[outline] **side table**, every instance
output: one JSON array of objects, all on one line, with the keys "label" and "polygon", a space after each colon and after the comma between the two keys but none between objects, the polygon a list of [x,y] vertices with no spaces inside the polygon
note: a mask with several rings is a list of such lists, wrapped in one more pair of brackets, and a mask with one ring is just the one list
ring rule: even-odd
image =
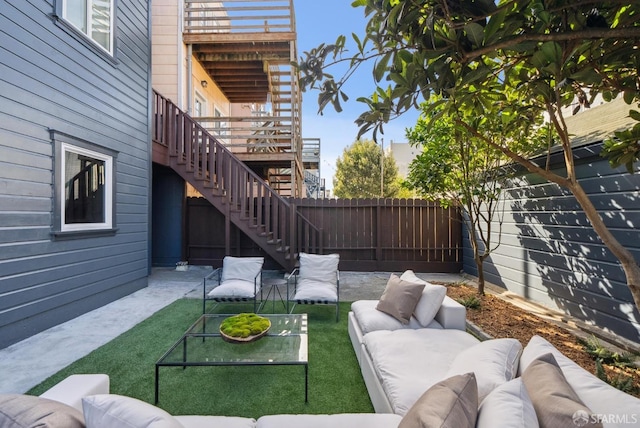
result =
[{"label": "side table", "polygon": [[283,298],[279,288],[279,286],[287,286],[287,280],[283,278],[266,278],[262,280],[263,289],[268,287],[268,291],[265,299],[264,299],[258,312],[260,312],[269,299],[270,296],[272,296],[272,312],[275,313],[276,294],[277,294],[285,310],[285,313],[288,313],[288,305]]}]

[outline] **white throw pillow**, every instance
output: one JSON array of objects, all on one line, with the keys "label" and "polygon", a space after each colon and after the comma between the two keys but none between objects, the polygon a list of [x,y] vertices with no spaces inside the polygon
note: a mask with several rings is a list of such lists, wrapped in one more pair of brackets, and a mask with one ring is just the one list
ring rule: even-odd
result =
[{"label": "white throw pillow", "polygon": [[239,257],[225,256],[223,260],[223,267],[221,281],[222,282],[234,279],[248,281],[253,283],[262,269],[264,261],[264,257]]},{"label": "white throw pillow", "polygon": [[539,423],[531,399],[523,383],[521,378],[516,378],[492,390],[480,404],[476,428],[492,428],[498,426],[504,428],[539,428]]},{"label": "white throw pillow", "polygon": [[426,327],[433,321],[443,302],[446,295],[446,287],[440,285],[432,284],[417,277],[412,270],[407,270],[401,275],[400,279],[408,282],[421,284],[425,285],[420,298],[417,304],[413,314],[422,327]]},{"label": "white throw pillow", "polygon": [[140,400],[134,398],[113,394],[100,394],[83,398],[83,410],[86,428],[185,428],[175,418],[165,411],[159,408]]},{"label": "white throw pillow", "polygon": [[471,372],[475,373],[478,386],[478,396],[480,402],[495,388],[513,379],[517,372],[519,358],[523,347],[517,339],[509,338],[503,338],[484,341],[464,350],[455,357],[446,377]]},{"label": "white throw pillow", "polygon": [[305,279],[314,280],[320,282],[329,283],[335,285],[337,284],[337,277],[336,272],[338,271],[339,259],[339,254],[318,255],[314,254],[300,253],[299,258],[300,262],[299,275],[300,279]]}]

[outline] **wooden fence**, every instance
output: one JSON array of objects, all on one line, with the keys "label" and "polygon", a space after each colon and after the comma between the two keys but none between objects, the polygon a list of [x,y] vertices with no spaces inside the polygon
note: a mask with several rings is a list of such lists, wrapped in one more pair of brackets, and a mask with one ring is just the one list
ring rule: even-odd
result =
[{"label": "wooden fence", "polygon": [[[288,199],[315,227],[321,230],[324,253],[340,253],[340,270],[359,271],[400,271],[410,268],[420,272],[459,272],[462,268],[462,229],[458,209],[444,209],[437,204],[421,200],[405,199]],[[191,263],[204,263],[216,265],[223,254],[224,236],[220,236],[221,228],[216,226],[216,211],[212,206],[209,210],[205,202],[190,199],[187,206],[187,257],[192,258]],[[239,234],[236,240],[235,255],[255,255],[259,251],[246,237]]]}]

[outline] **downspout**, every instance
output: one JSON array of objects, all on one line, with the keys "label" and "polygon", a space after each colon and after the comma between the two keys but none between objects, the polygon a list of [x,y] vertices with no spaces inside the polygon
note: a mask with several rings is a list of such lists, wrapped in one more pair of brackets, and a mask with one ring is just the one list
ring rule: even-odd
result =
[{"label": "downspout", "polygon": [[178,1],[178,19],[177,26],[178,30],[176,35],[177,37],[176,43],[177,49],[177,80],[176,84],[177,88],[176,95],[176,103],[180,109],[185,110],[184,105],[184,93],[183,95],[184,87],[183,83],[184,81],[184,44],[183,40],[184,22],[184,1]]},{"label": "downspout", "polygon": [[147,132],[148,158],[147,163],[148,167],[147,210],[147,228],[147,270],[149,276],[152,272],[153,259],[152,248],[153,243],[152,224],[152,214],[153,202],[152,198],[153,190],[153,118],[154,111],[152,78],[152,11],[150,6],[147,13],[147,70]]},{"label": "downspout", "polygon": [[192,66],[193,68],[192,59],[192,46],[190,43],[187,47],[187,108],[185,109],[189,115],[192,115],[193,95],[192,96],[193,91],[192,84]]}]

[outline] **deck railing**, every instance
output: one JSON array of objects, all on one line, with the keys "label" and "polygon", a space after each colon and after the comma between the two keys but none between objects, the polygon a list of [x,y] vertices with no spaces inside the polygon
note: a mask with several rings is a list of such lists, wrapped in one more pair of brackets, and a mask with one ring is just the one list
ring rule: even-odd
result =
[{"label": "deck railing", "polygon": [[207,33],[214,32],[218,33],[291,32],[295,30],[295,16],[293,6],[293,0],[227,0],[223,1],[207,0],[185,0],[185,22],[184,29],[185,33]]}]

